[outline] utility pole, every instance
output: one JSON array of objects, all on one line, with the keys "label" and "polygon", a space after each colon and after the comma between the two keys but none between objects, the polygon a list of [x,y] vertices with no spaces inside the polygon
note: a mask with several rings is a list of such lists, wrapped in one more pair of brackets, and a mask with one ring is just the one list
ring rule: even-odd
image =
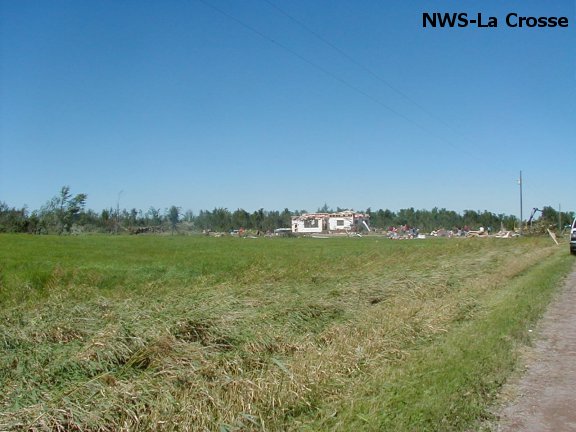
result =
[{"label": "utility pole", "polygon": [[519,181],[520,201],[520,235],[524,234],[523,233],[523,206],[522,199],[523,201],[522,190],[522,171],[520,171]]},{"label": "utility pole", "polygon": [[559,202],[558,220],[558,232],[559,236],[562,230],[562,224],[561,226],[562,221],[561,205]]},{"label": "utility pole", "polygon": [[115,230],[117,235],[118,234],[119,226],[119,214],[120,216],[119,210],[120,198],[123,192],[123,190],[121,190],[118,194],[117,204],[116,209],[116,225]]}]

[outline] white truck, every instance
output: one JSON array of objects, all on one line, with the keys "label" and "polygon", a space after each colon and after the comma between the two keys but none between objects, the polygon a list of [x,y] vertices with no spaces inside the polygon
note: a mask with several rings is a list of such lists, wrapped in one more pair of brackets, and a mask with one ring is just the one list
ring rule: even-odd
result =
[{"label": "white truck", "polygon": [[570,253],[574,255],[576,255],[576,217],[572,223],[570,231]]}]

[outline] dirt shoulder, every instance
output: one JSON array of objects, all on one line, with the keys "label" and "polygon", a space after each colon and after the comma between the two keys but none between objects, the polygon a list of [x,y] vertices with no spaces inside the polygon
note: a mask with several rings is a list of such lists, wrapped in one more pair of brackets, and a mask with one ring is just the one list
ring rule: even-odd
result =
[{"label": "dirt shoulder", "polygon": [[525,432],[568,431],[576,431],[576,267],[566,280],[565,285],[546,313],[538,328],[538,338],[534,347],[525,357],[526,372],[517,382],[506,386],[503,392],[512,399],[499,411],[500,421],[493,430],[500,432],[521,431]]}]

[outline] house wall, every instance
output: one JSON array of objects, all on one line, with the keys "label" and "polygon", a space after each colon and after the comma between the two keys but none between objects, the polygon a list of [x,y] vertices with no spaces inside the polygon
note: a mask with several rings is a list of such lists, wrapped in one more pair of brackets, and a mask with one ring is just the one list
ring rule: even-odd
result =
[{"label": "house wall", "polygon": [[293,233],[321,233],[327,231],[347,231],[354,227],[355,217],[361,218],[365,216],[363,215],[348,211],[331,214],[323,213],[300,215],[302,216],[293,216],[292,220],[291,229]]},{"label": "house wall", "polygon": [[330,217],[328,221],[328,229],[331,231],[346,230],[350,229],[353,225],[353,217]]},{"label": "house wall", "polygon": [[323,230],[323,219],[312,219],[317,222],[317,226],[309,226],[315,223],[307,223],[307,220],[297,220],[297,219],[292,221],[292,231],[298,233],[321,233]]}]

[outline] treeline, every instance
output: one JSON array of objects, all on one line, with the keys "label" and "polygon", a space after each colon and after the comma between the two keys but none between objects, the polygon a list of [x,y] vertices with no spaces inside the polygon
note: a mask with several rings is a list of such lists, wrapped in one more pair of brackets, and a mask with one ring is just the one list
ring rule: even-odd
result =
[{"label": "treeline", "polygon": [[[268,232],[278,228],[291,228],[291,217],[308,211],[298,210],[269,211],[262,209],[252,212],[239,209],[231,211],[226,208],[215,208],[211,210],[201,210],[198,214],[173,206],[163,210],[152,206],[147,210],[110,208],[97,212],[85,208],[87,194],[72,195],[69,186],[64,186],[60,192],[40,209],[31,212],[27,209],[9,207],[5,202],[0,202],[0,232],[44,234],[63,234],[89,232],[102,233],[129,233],[170,231],[175,232],[207,231],[228,232],[242,228],[246,230]],[[361,212],[369,214],[371,228],[378,229],[401,226],[414,227],[426,232],[442,228],[447,229],[465,228],[476,229],[482,226],[496,231],[502,228],[509,230],[515,229],[518,225],[518,218],[512,215],[498,214],[487,211],[465,210],[462,214],[444,208],[428,210],[402,209],[397,212],[382,209],[374,210],[369,208]],[[575,212],[564,212],[560,214],[551,207],[543,207],[537,220],[539,225],[556,226],[570,223]],[[317,212],[343,211],[343,208],[330,209],[325,203]]]},{"label": "treeline", "polygon": [[135,209],[105,209],[99,212],[88,209],[81,209],[48,205],[31,212],[27,209],[10,207],[5,202],[0,202],[0,232],[9,233],[53,234],[64,234],[88,232],[101,233],[120,233],[205,231],[227,232],[239,229],[267,232],[278,228],[291,226],[291,217],[300,213],[286,209],[282,212],[260,209],[251,213],[241,209],[232,212],[225,208],[216,208],[212,211],[202,210],[197,214],[190,211],[182,212],[181,208],[174,206],[163,210],[159,208],[151,207],[146,211]]}]

